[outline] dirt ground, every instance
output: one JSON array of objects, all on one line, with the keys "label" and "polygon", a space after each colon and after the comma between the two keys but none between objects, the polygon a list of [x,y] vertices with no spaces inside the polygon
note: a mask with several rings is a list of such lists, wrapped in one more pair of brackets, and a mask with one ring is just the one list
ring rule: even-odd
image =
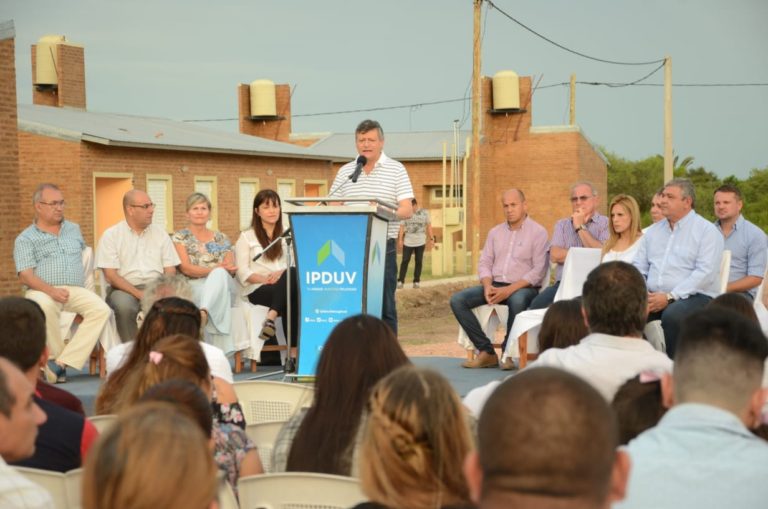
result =
[{"label": "dirt ground", "polygon": [[418,289],[406,288],[397,291],[396,297],[398,313],[399,340],[408,356],[437,356],[465,358],[467,353],[457,342],[458,325],[450,309],[449,299],[452,294],[461,289],[477,284],[476,281],[438,283],[434,281]]}]

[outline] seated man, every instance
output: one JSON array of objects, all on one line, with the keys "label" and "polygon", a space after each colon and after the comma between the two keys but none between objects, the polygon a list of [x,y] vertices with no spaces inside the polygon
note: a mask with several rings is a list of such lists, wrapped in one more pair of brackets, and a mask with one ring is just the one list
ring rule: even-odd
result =
[{"label": "seated man", "polygon": [[[17,237],[14,246],[14,258],[20,281],[28,288],[24,296],[39,304],[46,316],[46,336],[54,360],[49,365],[58,382],[66,381],[66,365],[80,370],[88,359],[110,314],[109,306],[93,292],[84,287],[85,282],[82,255],[85,245],[79,226],[64,219],[64,197],[60,189],[53,184],[46,183],[38,186],[33,195],[35,214],[34,222]],[[60,314],[63,309],[82,315],[83,319],[74,335],[66,345],[61,337]]]},{"label": "seated man", "polygon": [[51,509],[55,507],[49,493],[39,486],[28,480],[14,469],[8,466],[6,462],[19,461],[31,456],[35,449],[35,439],[39,426],[45,422],[46,416],[33,399],[34,387],[16,367],[8,360],[0,357],[0,507],[7,509]]},{"label": "seated man", "polygon": [[179,258],[168,234],[163,227],[152,224],[154,205],[146,192],[134,189],[126,193],[123,198],[123,208],[125,220],[107,229],[99,242],[97,257],[97,266],[103,270],[106,281],[110,286],[107,297],[107,303],[114,310],[118,332],[123,342],[132,341],[135,337],[137,329],[136,319],[140,309],[140,303],[145,285],[163,274],[175,274],[175,268],[180,262]]},{"label": "seated man", "polygon": [[616,450],[619,438],[616,419],[607,402],[588,384],[572,374],[553,368],[525,370],[502,383],[490,397],[478,421],[478,447],[465,460],[464,470],[472,499],[480,509],[512,508],[585,508],[609,508],[611,503],[623,498],[630,465],[625,452]]},{"label": "seated man", "polygon": [[[46,415],[46,422],[40,425],[35,444],[34,454],[30,457],[13,463],[14,465],[63,472],[79,468],[89,449],[98,436],[97,430],[85,417],[44,399],[35,391],[34,401]],[[4,328],[4,336],[0,344],[0,357],[4,357],[21,369],[29,383],[34,385],[40,375],[40,368],[46,364],[48,356],[45,334],[45,317],[39,306],[33,301],[18,297],[0,298],[0,321]]]},{"label": "seated man", "polygon": [[765,360],[768,355],[768,344],[758,325],[730,310],[709,307],[691,314],[684,320],[672,374],[661,377],[662,394],[666,404],[674,406],[662,417],[657,426],[642,433],[628,445],[632,468],[625,502],[615,507],[622,508],[684,509],[765,507],[768,497],[768,444],[748,431],[762,423],[761,413],[767,392],[761,386]]},{"label": "seated man", "polygon": [[551,243],[550,256],[551,261],[557,263],[555,284],[543,290],[531,303],[530,309],[540,309],[548,307],[553,301],[560,284],[565,260],[569,249],[573,247],[601,248],[609,237],[608,218],[596,211],[598,200],[597,191],[590,182],[577,182],[571,188],[571,195],[570,199],[573,212],[572,216],[559,220],[555,225]]},{"label": "seated man", "polygon": [[[478,274],[482,285],[463,290],[453,295],[450,300],[451,308],[460,325],[479,352],[476,358],[461,365],[466,368],[480,368],[498,366],[499,360],[490,338],[486,336],[472,309],[485,304],[506,304],[509,309],[504,345],[516,315],[525,310],[536,295],[546,272],[547,256],[547,232],[543,227],[528,217],[525,196],[520,189],[511,189],[504,192],[501,199],[507,222],[498,225],[490,230],[479,260]],[[508,364],[514,362],[508,358]]]},{"label": "seated man", "polygon": [[642,237],[633,262],[646,279],[649,294],[648,299],[649,321],[660,319],[665,338],[667,354],[673,359],[681,322],[686,315],[704,306],[720,291],[719,272],[724,245],[722,236],[712,224],[695,212],[695,191],[692,182],[687,179],[673,179],[666,184],[663,192],[661,205],[665,219],[653,225]]}]

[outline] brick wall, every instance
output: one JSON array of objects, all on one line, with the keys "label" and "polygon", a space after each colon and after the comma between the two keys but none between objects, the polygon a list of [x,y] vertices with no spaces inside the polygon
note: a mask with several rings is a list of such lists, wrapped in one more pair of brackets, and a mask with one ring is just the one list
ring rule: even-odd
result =
[{"label": "brick wall", "polygon": [[[33,104],[61,107],[65,106],[75,108],[86,109],[84,50],[81,46],[65,44],[58,44],[56,48],[57,56],[57,73],[58,87],[39,90],[33,86]],[[36,80],[36,45],[31,45],[32,73],[33,84]]]},{"label": "brick wall", "polygon": [[0,32],[0,79],[0,180],[3,184],[4,195],[10,198],[5,204],[4,210],[0,217],[0,297],[19,293],[20,289],[13,260],[13,245],[19,221],[19,208],[15,199],[19,194],[19,159],[17,135],[16,82],[15,59],[14,55],[15,47],[13,24],[8,22],[3,24],[4,32]]}]

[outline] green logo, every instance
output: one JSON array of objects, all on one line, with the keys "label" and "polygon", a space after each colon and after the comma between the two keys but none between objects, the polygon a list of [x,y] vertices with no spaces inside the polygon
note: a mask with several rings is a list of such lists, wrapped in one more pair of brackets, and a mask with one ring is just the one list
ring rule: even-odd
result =
[{"label": "green logo", "polygon": [[345,264],[345,253],[334,240],[327,240],[317,252],[317,265],[319,266],[323,264],[329,256],[333,256],[343,267]]}]

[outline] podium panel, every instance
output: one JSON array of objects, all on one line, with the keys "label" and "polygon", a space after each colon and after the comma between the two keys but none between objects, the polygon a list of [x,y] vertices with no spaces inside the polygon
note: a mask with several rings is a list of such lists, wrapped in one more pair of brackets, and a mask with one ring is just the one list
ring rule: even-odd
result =
[{"label": "podium panel", "polygon": [[387,222],[366,211],[356,212],[322,212],[323,209],[313,207],[289,214],[293,232],[299,295],[299,309],[300,335],[297,372],[297,376],[311,376],[315,374],[319,355],[332,329],[341,321],[356,314],[365,313],[380,317],[382,308]]}]

